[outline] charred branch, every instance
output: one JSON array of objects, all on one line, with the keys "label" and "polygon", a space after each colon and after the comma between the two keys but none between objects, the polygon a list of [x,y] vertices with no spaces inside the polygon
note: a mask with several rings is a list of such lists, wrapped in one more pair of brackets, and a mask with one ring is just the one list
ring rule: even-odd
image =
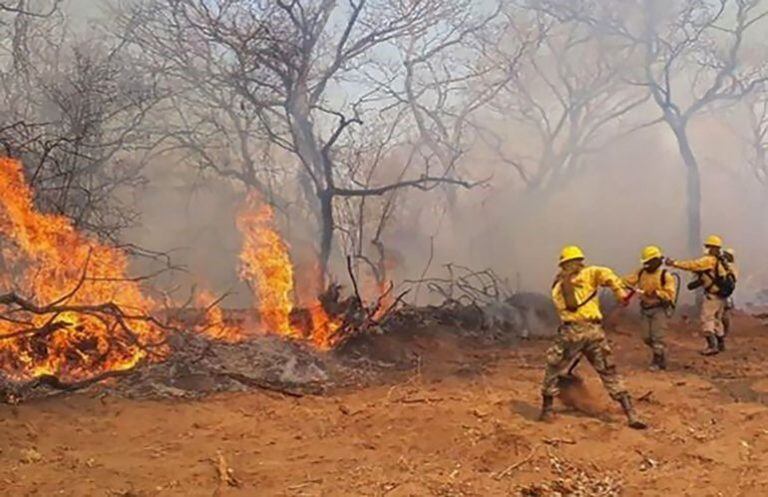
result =
[{"label": "charred branch", "polygon": [[383,186],[364,189],[354,189],[334,188],[334,194],[345,197],[376,196],[382,195],[394,190],[402,188],[415,188],[419,190],[426,191],[432,190],[441,184],[445,184],[459,186],[466,189],[470,189],[488,183],[491,179],[487,179],[476,182],[469,182],[457,179],[445,177],[429,177],[425,176],[418,179],[412,180],[408,180]]},{"label": "charred branch", "polygon": [[[166,341],[154,343],[142,343],[130,325],[130,321],[145,321],[169,330],[165,325],[151,316],[142,314],[133,314],[126,312],[118,305],[113,302],[91,305],[64,304],[58,305],[53,304],[39,305],[14,293],[0,294],[0,305],[9,307],[4,314],[15,314],[21,311],[39,315],[54,316],[54,319],[64,313],[75,313],[93,316],[101,319],[110,318],[117,322],[121,329],[131,341],[131,345],[135,345],[149,351],[154,348],[162,347]],[[61,325],[51,322],[42,328],[33,330],[26,330],[20,335],[35,334],[49,334],[56,330],[68,328],[71,324],[60,320]],[[10,336],[0,336],[0,339],[13,338]]]}]

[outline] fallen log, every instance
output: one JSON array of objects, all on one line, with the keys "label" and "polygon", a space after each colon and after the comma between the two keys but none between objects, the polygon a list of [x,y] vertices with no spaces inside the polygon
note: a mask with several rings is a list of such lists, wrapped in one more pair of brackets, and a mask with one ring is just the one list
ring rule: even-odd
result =
[{"label": "fallen log", "polygon": [[228,371],[214,371],[214,374],[228,378],[247,386],[257,388],[268,391],[282,394],[290,397],[301,398],[306,395],[303,393],[294,391],[283,386],[278,385],[240,373]]},{"label": "fallen log", "polygon": [[133,374],[141,363],[129,369],[107,371],[89,378],[75,381],[65,381],[54,375],[45,374],[23,383],[6,380],[0,382],[0,398],[6,403],[16,403],[28,393],[40,387],[48,387],[58,391],[67,392],[71,392],[83,389],[111,378],[124,377]]}]

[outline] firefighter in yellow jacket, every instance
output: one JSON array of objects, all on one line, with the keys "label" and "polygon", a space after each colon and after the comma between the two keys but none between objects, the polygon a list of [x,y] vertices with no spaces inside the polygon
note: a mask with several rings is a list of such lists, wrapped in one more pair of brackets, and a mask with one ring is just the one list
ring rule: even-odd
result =
[{"label": "firefighter in yellow jacket", "polygon": [[613,361],[613,355],[602,326],[602,318],[598,293],[601,287],[608,287],[622,303],[626,304],[629,294],[620,278],[609,268],[584,265],[584,253],[578,247],[568,246],[563,249],[559,262],[560,270],[552,289],[552,297],[561,321],[554,345],[547,351],[546,358],[547,362],[542,390],[542,408],[540,420],[552,419],[554,398],[559,394],[558,380],[581,355],[585,356],[600,377],[604,386],[612,398],[620,403],[628,419],[629,427],[642,430],[648,426],[637,417],[628,393]]},{"label": "firefighter in yellow jacket", "polygon": [[625,278],[625,282],[639,294],[641,311],[644,321],[646,335],[643,341],[652,349],[653,355],[651,370],[665,370],[667,366],[665,336],[668,330],[669,312],[674,306],[677,291],[675,279],[663,266],[663,255],[661,249],[655,246],[648,246],[642,251],[641,258],[642,267],[638,270]]},{"label": "firefighter in yellow jacket", "polygon": [[704,355],[715,355],[725,350],[725,337],[723,319],[727,300],[730,294],[726,295],[730,282],[735,281],[729,265],[722,255],[723,242],[721,238],[713,235],[708,237],[705,242],[705,255],[698,259],[683,261],[667,259],[666,264],[672,267],[695,273],[699,278],[689,286],[690,290],[700,286],[704,289],[704,299],[701,310],[702,329],[707,342],[706,348],[700,352]]}]

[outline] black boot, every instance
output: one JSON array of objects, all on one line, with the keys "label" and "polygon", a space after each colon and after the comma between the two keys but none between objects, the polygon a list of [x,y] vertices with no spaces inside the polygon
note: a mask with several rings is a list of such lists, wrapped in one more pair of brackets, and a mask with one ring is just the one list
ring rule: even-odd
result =
[{"label": "black boot", "polygon": [[637,417],[637,415],[632,405],[632,403],[628,393],[624,393],[618,400],[624,412],[627,417],[629,426],[634,429],[643,430],[647,428],[647,424]]},{"label": "black boot", "polygon": [[719,352],[724,352],[726,349],[725,340],[725,336],[717,336],[716,338],[717,344],[717,348]]},{"label": "black boot", "polygon": [[658,371],[660,370],[659,363],[659,356],[655,351],[652,356],[652,360],[651,364],[649,368],[650,371]]},{"label": "black boot", "polygon": [[541,412],[539,417],[539,421],[551,421],[554,416],[553,406],[554,398],[553,396],[544,394],[542,397],[542,405]]},{"label": "black boot", "polygon": [[667,370],[667,364],[666,353],[661,351],[658,355],[658,361],[659,369],[664,371]]},{"label": "black boot", "polygon": [[719,351],[717,338],[713,335],[707,335],[706,339],[707,341],[707,347],[699,353],[703,355],[708,356],[716,355],[721,351]]},{"label": "black boot", "polygon": [[662,352],[654,352],[653,357],[652,363],[650,367],[652,371],[667,370],[666,355]]}]

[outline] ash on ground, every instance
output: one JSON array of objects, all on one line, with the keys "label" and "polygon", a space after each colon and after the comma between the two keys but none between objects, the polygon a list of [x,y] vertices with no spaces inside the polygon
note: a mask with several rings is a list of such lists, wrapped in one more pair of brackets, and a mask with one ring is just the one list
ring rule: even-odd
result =
[{"label": "ash on ground", "polygon": [[[185,398],[192,399],[219,392],[258,390],[286,396],[321,395],[347,388],[361,387],[384,381],[394,373],[415,370],[419,365],[418,341],[423,339],[470,341],[474,346],[493,345],[514,346],[520,340],[545,333],[541,331],[530,332],[530,323],[511,307],[489,319],[488,310],[476,306],[450,305],[421,307],[405,306],[397,311],[384,323],[346,341],[338,349],[326,352],[316,349],[312,345],[277,336],[265,335],[237,343],[218,341],[198,333],[172,332],[169,337],[170,353],[163,361],[142,363],[133,370],[107,380],[70,389],[56,379],[19,384],[0,379],[0,396],[12,403],[78,390],[141,399]],[[547,324],[537,324],[542,331],[548,328]]]}]

